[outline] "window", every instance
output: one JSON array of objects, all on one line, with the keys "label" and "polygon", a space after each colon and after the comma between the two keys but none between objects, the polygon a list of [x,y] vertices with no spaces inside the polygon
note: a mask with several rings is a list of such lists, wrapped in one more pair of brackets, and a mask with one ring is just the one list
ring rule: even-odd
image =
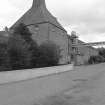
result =
[{"label": "window", "polygon": [[39,29],[39,27],[36,23],[36,25],[34,25],[36,31],[40,30]]}]

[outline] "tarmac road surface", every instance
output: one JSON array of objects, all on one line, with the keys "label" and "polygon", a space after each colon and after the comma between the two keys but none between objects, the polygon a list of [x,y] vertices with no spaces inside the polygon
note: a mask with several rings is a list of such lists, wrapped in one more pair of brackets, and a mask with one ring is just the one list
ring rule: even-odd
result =
[{"label": "tarmac road surface", "polygon": [[0,85],[0,105],[105,105],[105,64],[99,64],[99,65],[77,67],[75,67],[73,71],[63,73],[58,75],[58,74],[41,78],[34,79],[17,83],[2,85]]},{"label": "tarmac road surface", "polygon": [[[70,88],[55,95],[48,97],[41,102],[42,105],[105,105],[105,64],[99,64],[101,65],[96,65],[88,67],[81,67],[75,68],[76,70],[75,74],[74,72],[73,75],[74,77],[71,76],[71,78],[74,83]],[[70,75],[72,75],[71,73]]]}]

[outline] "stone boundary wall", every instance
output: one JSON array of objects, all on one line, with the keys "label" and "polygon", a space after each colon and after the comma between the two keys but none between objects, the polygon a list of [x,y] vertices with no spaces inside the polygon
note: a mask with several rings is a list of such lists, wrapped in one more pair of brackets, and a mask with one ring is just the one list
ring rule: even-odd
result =
[{"label": "stone boundary wall", "polygon": [[0,73],[0,85],[8,83],[17,82],[25,80],[27,80],[35,78],[43,77],[47,76],[61,73],[66,72],[72,70],[73,70],[73,64],[69,64],[69,65],[58,66],[50,67],[41,68],[35,69],[20,70],[13,71],[1,72]]}]

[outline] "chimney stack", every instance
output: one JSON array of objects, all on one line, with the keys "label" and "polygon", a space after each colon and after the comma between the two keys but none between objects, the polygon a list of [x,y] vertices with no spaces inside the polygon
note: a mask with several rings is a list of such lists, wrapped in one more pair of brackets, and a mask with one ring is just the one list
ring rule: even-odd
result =
[{"label": "chimney stack", "polygon": [[45,0],[33,0],[32,8],[37,8],[43,5],[44,6],[46,7]]}]

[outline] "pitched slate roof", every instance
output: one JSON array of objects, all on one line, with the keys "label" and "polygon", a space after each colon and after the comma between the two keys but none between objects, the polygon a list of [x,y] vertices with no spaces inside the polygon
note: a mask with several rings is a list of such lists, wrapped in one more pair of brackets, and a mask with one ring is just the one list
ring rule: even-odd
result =
[{"label": "pitched slate roof", "polygon": [[65,30],[57,20],[53,15],[52,17],[52,15],[47,9],[45,4],[45,0],[33,0],[33,4],[31,8],[16,22],[11,28],[13,28],[17,26],[18,24],[23,23],[26,25],[35,24],[39,23],[48,22],[56,26],[65,31]]}]

